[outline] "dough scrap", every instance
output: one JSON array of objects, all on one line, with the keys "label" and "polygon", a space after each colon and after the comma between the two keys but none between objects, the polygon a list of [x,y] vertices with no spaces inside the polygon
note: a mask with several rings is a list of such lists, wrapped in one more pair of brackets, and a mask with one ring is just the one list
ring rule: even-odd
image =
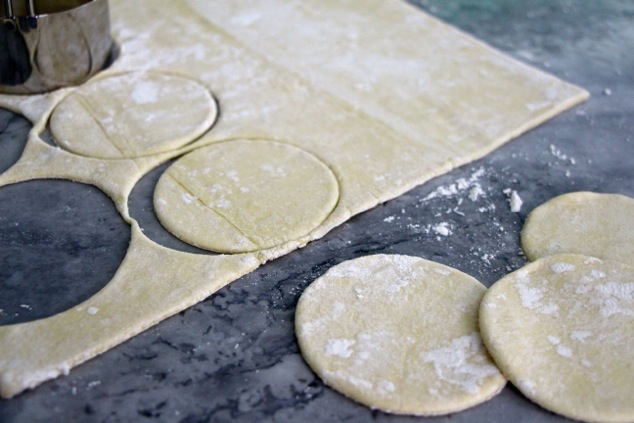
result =
[{"label": "dough scrap", "polygon": [[213,251],[230,253],[254,251],[271,248],[302,237],[321,224],[335,207],[339,196],[338,183],[331,170],[315,157],[294,146],[263,140],[234,140],[204,147],[188,154],[169,167],[159,180],[154,195],[154,205],[158,218],[165,227],[185,242]]},{"label": "dough scrap", "polygon": [[626,263],[631,263],[634,256],[634,199],[623,195],[586,192],[576,192],[562,195],[552,199],[535,209],[529,214],[521,234],[522,247],[530,261],[549,255],[571,253],[596,257],[608,260],[616,260]]},{"label": "dough scrap", "polygon": [[210,128],[217,116],[217,107],[211,92],[197,81],[179,76],[157,73],[133,72],[113,75],[90,81],[74,91],[60,102],[51,116],[50,127],[56,143],[70,152],[89,157],[109,159],[134,158],[169,151],[187,144],[197,138]]},{"label": "dough scrap", "polygon": [[310,366],[327,384],[353,399],[371,407],[398,414],[430,415],[444,414],[462,410],[488,400],[501,391],[506,382],[482,345],[478,330],[478,307],[486,288],[472,277],[446,266],[418,258],[399,255],[374,255],[344,262],[332,268],[308,287],[302,295],[297,306],[295,328],[302,354]]},{"label": "dough scrap", "polygon": [[593,257],[566,254],[544,257],[503,278],[492,286],[483,298],[480,310],[480,328],[483,340],[495,361],[506,377],[526,396],[545,408],[568,417],[585,421],[630,422],[634,420],[634,403],[631,396],[634,391],[634,293],[634,268],[615,261],[603,261]]},{"label": "dough scrap", "polygon": [[[150,8],[145,1],[110,0],[111,27],[122,51],[116,61],[93,81],[131,72],[159,74],[194,80],[213,91],[222,112],[213,128],[189,144],[171,145],[161,152],[140,157],[107,159],[92,158],[49,145],[40,138],[56,106],[79,88],[72,87],[41,95],[27,96],[0,95],[0,106],[25,115],[34,125],[20,160],[0,176],[0,186],[41,178],[64,178],[94,185],[110,196],[124,219],[131,224],[133,234],[126,258],[112,281],[103,290],[75,308],[45,320],[0,327],[0,396],[8,398],[58,375],[196,303],[263,263],[281,256],[319,238],[349,218],[397,196],[438,175],[483,156],[514,137],[589,97],[587,92],[512,59],[398,0],[369,0],[362,2],[283,0],[234,2],[153,0]],[[306,235],[275,247],[244,254],[205,256],[182,253],[159,246],[144,235],[127,208],[130,192],[146,172],[165,162],[210,144],[237,139],[280,139],[318,157],[331,169],[339,183],[339,201],[324,221]],[[191,100],[171,104],[175,113],[197,113]],[[269,17],[253,27],[261,10]],[[315,61],[317,66],[298,59],[298,53]],[[160,133],[171,128],[161,121]],[[349,65],[340,66],[343,57]]]}]

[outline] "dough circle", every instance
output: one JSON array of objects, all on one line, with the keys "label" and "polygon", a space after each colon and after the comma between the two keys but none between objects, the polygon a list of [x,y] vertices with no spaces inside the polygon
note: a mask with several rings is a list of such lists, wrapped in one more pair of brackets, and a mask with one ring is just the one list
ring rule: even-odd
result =
[{"label": "dough circle", "polygon": [[171,232],[184,241],[196,246],[216,252],[235,253],[254,251],[275,247],[289,241],[298,240],[320,225],[336,206],[339,196],[338,182],[332,171],[316,157],[301,149],[287,144],[265,140],[235,140],[213,144],[196,150],[183,157],[169,167],[159,180],[154,195],[155,211],[161,223]]},{"label": "dough circle", "polygon": [[634,402],[632,398],[634,385],[634,269],[616,261],[606,261],[582,255],[555,255],[543,258],[503,278],[491,287],[483,299],[480,309],[480,327],[484,343],[502,371],[529,399],[552,411],[574,419],[587,421],[620,422],[634,422]]},{"label": "dough circle", "polygon": [[84,156],[106,159],[136,158],[169,151],[187,144],[199,137],[213,125],[217,116],[217,105],[210,91],[200,83],[190,79],[169,74],[133,72],[104,77],[84,84],[61,101],[51,116],[50,129],[57,144],[68,151]]},{"label": "dough circle", "polygon": [[523,249],[531,261],[548,255],[573,253],[629,263],[634,255],[634,199],[619,194],[603,194],[588,192],[576,192],[559,196],[538,207],[529,214],[521,235]]},{"label": "dough circle", "polygon": [[296,313],[295,328],[302,354],[312,369],[330,386],[349,397],[370,407],[396,414],[435,415],[459,411],[483,402],[497,394],[506,382],[484,348],[478,332],[478,307],[486,288],[472,277],[446,266],[418,258],[399,255],[375,255],[344,262],[334,267],[308,287],[300,298]]}]

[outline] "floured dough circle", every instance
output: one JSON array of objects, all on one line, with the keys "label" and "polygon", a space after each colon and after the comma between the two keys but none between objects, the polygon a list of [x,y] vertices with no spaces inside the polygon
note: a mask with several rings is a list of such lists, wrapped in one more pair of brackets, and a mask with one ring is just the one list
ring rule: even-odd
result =
[{"label": "floured dough circle", "polygon": [[108,159],[134,158],[166,152],[190,143],[210,128],[217,117],[217,106],[212,94],[205,86],[193,80],[173,75],[135,72],[109,76],[89,82],[68,95],[55,109],[50,119],[50,128],[56,143],[66,150],[84,156]]},{"label": "floured dough circle", "polygon": [[183,157],[167,169],[158,182],[154,196],[155,209],[160,222],[171,232],[184,241],[196,246],[213,251],[235,253],[262,250],[304,237],[324,221],[337,204],[339,193],[338,182],[330,169],[314,156],[294,146],[266,140],[235,140],[210,145],[194,151]]},{"label": "floured dough circle", "polygon": [[503,278],[491,287],[483,299],[480,310],[480,324],[483,340],[503,373],[530,399],[550,410],[568,417],[585,421],[624,422],[634,421],[634,366],[634,269],[622,263],[578,255],[556,255],[543,258]]},{"label": "floured dough circle", "polygon": [[505,380],[485,350],[479,336],[477,316],[480,301],[487,289],[472,277],[446,266],[418,258],[398,255],[374,255],[345,262],[334,267],[308,287],[299,300],[296,315],[295,327],[302,354],[313,370],[330,386],[360,403],[391,413],[422,415],[444,414],[462,410],[491,398],[503,388]]},{"label": "floured dough circle", "polygon": [[634,254],[634,199],[622,195],[585,192],[578,192],[559,196],[538,207],[530,213],[522,231],[522,244],[527,256],[532,260],[549,255],[571,253],[630,263]]}]

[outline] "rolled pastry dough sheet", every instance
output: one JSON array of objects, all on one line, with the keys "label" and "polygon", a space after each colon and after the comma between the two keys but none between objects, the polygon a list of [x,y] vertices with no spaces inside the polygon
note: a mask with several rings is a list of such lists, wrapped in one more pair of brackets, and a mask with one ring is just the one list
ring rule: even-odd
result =
[{"label": "rolled pastry dough sheet", "polygon": [[525,396],[547,409],[571,418],[585,421],[622,422],[634,422],[634,365],[634,268],[615,261],[606,261],[582,255],[553,255],[538,260],[503,278],[492,286],[483,298],[480,310],[480,328],[483,340],[501,371]]},{"label": "rolled pastry dough sheet", "polygon": [[186,242],[212,251],[234,253],[253,251],[274,247],[302,237],[321,224],[333,210],[339,197],[338,182],[331,170],[314,156],[294,146],[263,140],[233,140],[215,144],[196,150],[181,158],[167,169],[158,182],[154,196],[155,211],[162,224],[178,237]]},{"label": "rolled pastry dough sheet", "polygon": [[575,192],[556,197],[533,210],[529,215],[521,233],[522,246],[528,258],[534,260],[548,255],[570,253],[585,255],[611,260],[617,260],[631,265],[634,254],[634,199],[623,195],[586,192]]},{"label": "rolled pastry dough sheet", "polygon": [[[0,96],[0,105],[27,117],[34,125],[20,161],[0,176],[0,186],[40,178],[62,178],[96,185],[112,198],[123,218],[132,225],[132,237],[127,256],[111,282],[91,299],[51,318],[0,328],[0,396],[9,397],[59,375],[166,318],[198,302],[259,265],[314,241],[352,216],[399,195],[433,177],[481,157],[512,138],[587,98],[585,91],[510,58],[400,1],[371,0],[360,2],[284,0],[246,1],[111,0],[112,30],[122,52],[110,68],[85,85],[33,96]],[[248,140],[274,140],[313,155],[333,172],[339,188],[336,206],[315,228],[300,236],[322,216],[312,216],[309,225],[262,245],[282,244],[243,254],[194,255],[163,248],[147,237],[128,211],[128,198],[137,181],[157,165],[219,142]],[[46,144],[40,137],[56,109],[55,133],[61,148]],[[126,133],[110,132],[99,113],[110,113],[116,109],[116,124],[126,123]],[[164,112],[167,106],[171,113],[149,128],[136,118]],[[114,82],[103,88],[117,102],[90,92],[104,81]],[[67,107],[86,117],[81,119],[60,119]],[[170,83],[189,88],[161,97],[152,93],[172,90]],[[218,121],[209,129],[215,115],[210,92],[218,102]],[[328,208],[326,198],[316,212],[323,215]],[[89,98],[92,110],[82,106],[80,98]],[[137,90],[136,82],[158,87]],[[189,129],[172,122],[177,115]],[[133,73],[129,81],[120,75]],[[153,137],[144,139],[144,130]]]},{"label": "rolled pastry dough sheet", "polygon": [[198,81],[180,76],[155,73],[133,72],[109,76],[88,82],[63,99],[53,112],[50,122],[50,128],[57,144],[71,152],[84,156],[107,159],[133,158],[170,151],[187,144],[196,139],[210,128],[217,116],[217,107],[211,92]]},{"label": "rolled pastry dough sheet", "polygon": [[397,414],[434,415],[456,412],[488,400],[501,390],[506,382],[482,345],[478,329],[478,307],[486,288],[472,277],[446,266],[418,258],[399,255],[374,255],[344,262],[332,268],[308,287],[302,295],[297,306],[295,328],[302,354],[312,369],[330,386],[349,397],[370,407]]}]

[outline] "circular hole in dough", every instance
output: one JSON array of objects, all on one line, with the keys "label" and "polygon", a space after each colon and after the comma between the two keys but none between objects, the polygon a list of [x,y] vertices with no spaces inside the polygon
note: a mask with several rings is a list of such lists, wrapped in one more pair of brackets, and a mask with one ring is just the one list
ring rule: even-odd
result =
[{"label": "circular hole in dough", "polygon": [[491,287],[483,299],[480,310],[480,324],[483,340],[503,373],[530,399],[550,410],[568,417],[585,421],[624,422],[634,421],[634,402],[631,397],[634,390],[634,269],[616,261],[602,261],[596,258],[578,255],[555,255],[540,259],[503,278]]},{"label": "circular hole in dough", "polygon": [[64,180],[36,180],[0,187],[0,324],[16,324],[47,317],[66,311],[94,295],[111,280],[124,258],[130,241],[130,226],[123,220],[112,202],[103,192],[92,186]]},{"label": "circular hole in dough", "polygon": [[154,207],[160,222],[177,237],[193,245],[216,252],[235,253],[255,251],[274,247],[289,241],[300,239],[321,224],[336,206],[339,195],[338,183],[333,173],[324,163],[302,149],[282,143],[264,140],[235,140],[210,145],[191,152],[174,163],[160,178],[154,194]]},{"label": "circular hole in dough", "polygon": [[174,161],[170,161],[160,165],[146,173],[135,185],[129,196],[128,203],[130,216],[137,221],[144,235],[151,240],[160,245],[173,250],[196,254],[215,255],[215,253],[210,251],[198,248],[181,240],[170,232],[160,223],[154,210],[153,199],[154,191],[160,177],[168,167],[172,165]]},{"label": "circular hole in dough", "polygon": [[619,194],[603,194],[588,192],[576,192],[559,196],[534,209],[529,215],[522,231],[521,237],[523,249],[531,261],[549,255],[571,253],[630,263],[634,253],[634,199]]},{"label": "circular hole in dough", "polygon": [[349,397],[370,407],[397,414],[432,415],[456,412],[481,403],[497,394],[506,382],[484,348],[478,332],[478,307],[486,288],[472,277],[446,266],[418,258],[398,255],[374,255],[341,263],[313,282],[302,295],[297,306],[295,327],[302,354],[312,369],[330,386]]},{"label": "circular hole in dough", "polygon": [[217,116],[216,102],[208,89],[198,82],[179,76],[156,73],[146,73],[134,72],[98,78],[80,87],[61,101],[52,114],[50,121],[51,132],[57,144],[71,152],[85,156],[108,159],[135,158],[169,151],[187,144],[196,139],[211,127]]},{"label": "circular hole in dough", "polygon": [[0,137],[3,139],[0,143],[0,175],[11,168],[19,159],[26,145],[29,131],[33,127],[24,117],[6,109],[0,108]]}]

